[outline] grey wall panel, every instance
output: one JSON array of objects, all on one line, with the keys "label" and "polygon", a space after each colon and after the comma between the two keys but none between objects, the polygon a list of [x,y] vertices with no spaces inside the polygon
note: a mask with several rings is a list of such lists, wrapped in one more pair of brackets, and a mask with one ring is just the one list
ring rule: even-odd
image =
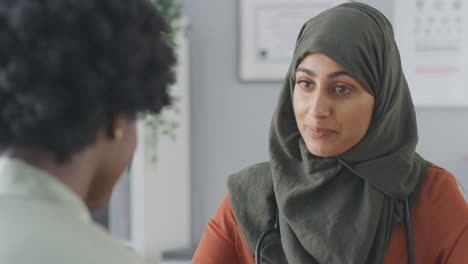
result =
[{"label": "grey wall panel", "polygon": [[454,175],[465,190],[464,192],[465,198],[468,198],[468,109],[452,108],[442,108],[436,109],[425,108],[419,109],[418,107],[417,112],[419,135],[419,144],[417,149],[420,154],[428,160],[448,170]]},{"label": "grey wall panel", "polygon": [[270,119],[275,106],[280,83],[240,83],[237,74],[237,1],[227,0],[203,0],[189,1],[185,2],[185,11],[192,26],[190,34],[190,63],[191,115],[192,197],[193,241],[198,241],[209,219],[226,193],[226,179],[228,175],[248,165],[265,160],[267,156],[267,138]]}]

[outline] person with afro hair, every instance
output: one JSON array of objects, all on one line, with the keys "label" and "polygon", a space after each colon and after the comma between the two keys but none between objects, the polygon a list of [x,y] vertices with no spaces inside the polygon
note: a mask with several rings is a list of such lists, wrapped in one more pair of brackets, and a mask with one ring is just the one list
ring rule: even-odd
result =
[{"label": "person with afro hair", "polygon": [[100,263],[98,264],[143,263],[142,259],[101,228],[92,222],[89,212],[98,208],[108,201],[114,185],[129,164],[136,147],[136,120],[139,113],[159,113],[162,108],[170,103],[167,86],[175,80],[173,69],[176,59],[172,48],[162,37],[167,30],[164,19],[148,0],[0,0],[0,234],[0,263],[28,264],[32,263],[53,264]]}]

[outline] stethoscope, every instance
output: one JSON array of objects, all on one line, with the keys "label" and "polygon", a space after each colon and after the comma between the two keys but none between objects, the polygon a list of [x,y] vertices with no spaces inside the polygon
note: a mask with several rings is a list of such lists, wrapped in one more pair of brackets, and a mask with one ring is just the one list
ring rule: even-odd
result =
[{"label": "stethoscope", "polygon": [[[408,198],[403,201],[404,205],[404,221],[406,233],[407,248],[408,264],[414,264],[413,245],[411,225],[411,222]],[[260,259],[261,253],[261,247],[266,237],[271,234],[280,232],[279,223],[279,211],[277,207],[276,211],[274,227],[262,233],[257,241],[255,249],[255,263],[260,264],[261,258]]]}]

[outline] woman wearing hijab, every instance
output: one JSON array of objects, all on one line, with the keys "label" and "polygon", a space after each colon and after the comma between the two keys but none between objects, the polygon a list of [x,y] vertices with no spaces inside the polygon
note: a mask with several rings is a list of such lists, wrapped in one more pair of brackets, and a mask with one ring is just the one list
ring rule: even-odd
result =
[{"label": "woman wearing hijab", "polygon": [[[270,161],[244,169],[228,178],[228,194],[209,223],[193,259],[193,264],[241,264],[254,263],[255,254],[261,263],[384,264],[407,263],[409,251],[414,252],[414,263],[422,264],[437,263],[466,263],[468,259],[468,206],[460,192],[454,177],[447,171],[428,162],[414,151],[418,140],[415,112],[407,83],[402,71],[399,54],[390,22],[375,9],[361,3],[347,3],[328,10],[309,20],[300,31],[291,65],[287,74],[270,130]],[[406,200],[410,207],[413,249],[408,250],[404,221]],[[275,231],[262,238],[264,243],[258,243],[262,233],[275,227]]]},{"label": "woman wearing hijab", "polygon": [[166,30],[163,18],[147,0],[16,0],[12,1],[0,0],[0,213],[0,263],[21,264],[39,263],[44,264],[122,264],[143,263],[142,259],[92,221],[89,212],[101,206],[109,199],[114,185],[129,163],[136,146],[136,114],[142,112],[158,113],[169,101],[167,86],[173,79],[172,67],[175,61],[174,53],[161,35]]}]

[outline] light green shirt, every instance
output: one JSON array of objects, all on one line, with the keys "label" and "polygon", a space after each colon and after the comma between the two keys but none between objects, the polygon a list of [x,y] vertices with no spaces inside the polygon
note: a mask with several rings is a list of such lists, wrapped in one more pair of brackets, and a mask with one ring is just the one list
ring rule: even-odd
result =
[{"label": "light green shirt", "polygon": [[92,222],[90,215],[82,200],[63,184],[46,173],[21,161],[0,157],[0,263],[19,264],[30,264],[34,263],[51,264],[142,264],[142,260],[132,251],[124,246],[106,231]]}]

